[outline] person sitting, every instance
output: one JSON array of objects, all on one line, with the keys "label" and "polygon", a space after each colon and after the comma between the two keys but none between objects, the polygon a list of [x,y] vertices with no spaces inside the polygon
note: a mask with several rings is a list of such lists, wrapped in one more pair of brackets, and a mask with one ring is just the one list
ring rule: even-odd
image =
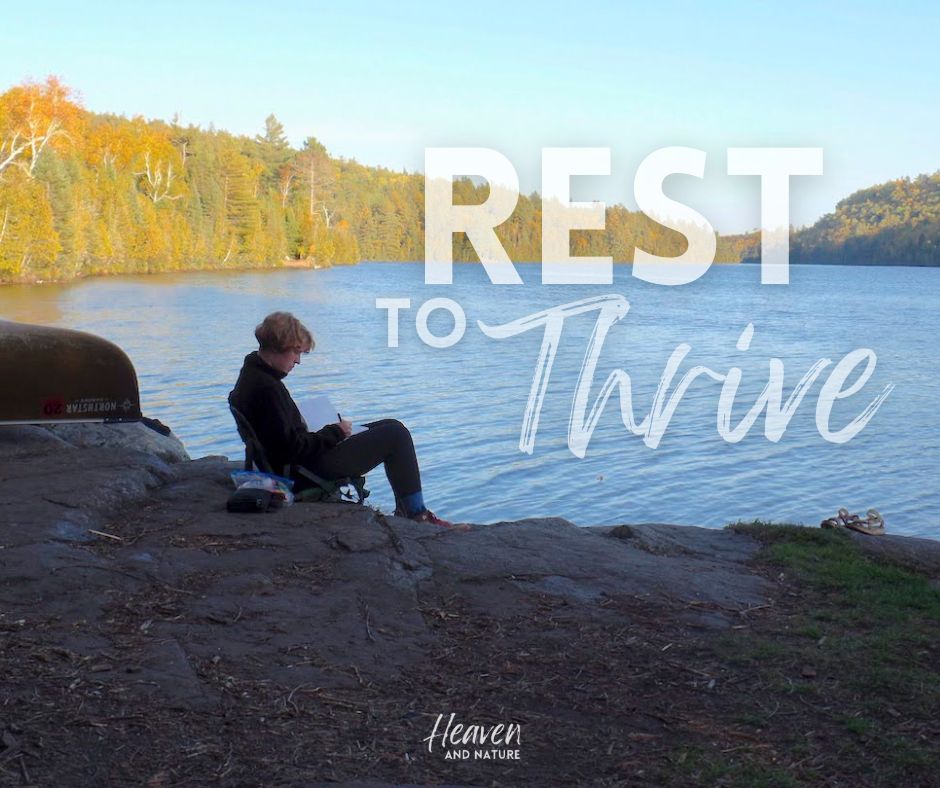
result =
[{"label": "person sitting", "polygon": [[[300,465],[329,480],[363,475],[383,463],[397,503],[396,514],[444,527],[452,527],[451,523],[438,517],[428,509],[424,502],[417,459],[411,434],[399,420],[385,419],[368,423],[365,431],[352,435],[352,423],[343,419],[313,432],[309,431],[283,380],[316,345],[310,332],[292,313],[274,312],[266,317],[254,330],[260,348],[246,356],[229,401],[250,423],[273,466]],[[306,479],[294,476],[295,489],[300,490]]]}]

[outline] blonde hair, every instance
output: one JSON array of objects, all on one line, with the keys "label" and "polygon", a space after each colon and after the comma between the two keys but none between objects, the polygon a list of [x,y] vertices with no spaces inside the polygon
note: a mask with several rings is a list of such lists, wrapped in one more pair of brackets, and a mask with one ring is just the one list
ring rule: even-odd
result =
[{"label": "blonde hair", "polygon": [[296,347],[300,348],[305,354],[314,348],[315,342],[310,332],[295,316],[288,312],[274,312],[265,317],[255,330],[255,335],[261,350],[267,350],[280,353]]}]

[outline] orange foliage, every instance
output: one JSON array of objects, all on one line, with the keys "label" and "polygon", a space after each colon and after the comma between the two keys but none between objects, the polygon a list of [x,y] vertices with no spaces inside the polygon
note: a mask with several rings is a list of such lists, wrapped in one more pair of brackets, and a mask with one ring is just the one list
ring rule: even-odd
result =
[{"label": "orange foliage", "polygon": [[47,148],[56,148],[68,143],[80,131],[84,118],[84,113],[80,106],[70,99],[71,91],[57,77],[49,76],[44,84],[29,82],[12,88],[0,96],[0,175],[7,168],[14,165],[22,167],[31,178],[41,154]]}]

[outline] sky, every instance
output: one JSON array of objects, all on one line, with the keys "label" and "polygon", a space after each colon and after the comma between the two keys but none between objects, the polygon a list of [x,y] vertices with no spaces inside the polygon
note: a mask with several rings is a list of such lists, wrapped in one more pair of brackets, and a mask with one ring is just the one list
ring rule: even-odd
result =
[{"label": "sky", "polygon": [[659,147],[688,146],[707,152],[705,177],[674,175],[666,180],[665,193],[700,212],[722,233],[746,231],[759,226],[759,178],[725,174],[728,147],[823,147],[825,174],[791,179],[791,222],[797,226],[810,224],[855,190],[888,180],[940,170],[940,5],[923,2],[659,2],[473,2],[431,4],[406,2],[179,2],[50,2],[7,6],[0,29],[0,91],[29,78],[62,77],[90,111],[168,119],[252,135],[263,131],[265,117],[274,112],[297,147],[310,135],[319,139],[331,154],[397,170],[422,171],[426,146],[490,146],[507,156],[518,171],[522,192],[541,191],[541,148],[560,146],[611,148],[611,175],[574,177],[571,197],[633,206],[633,177],[640,162]]}]

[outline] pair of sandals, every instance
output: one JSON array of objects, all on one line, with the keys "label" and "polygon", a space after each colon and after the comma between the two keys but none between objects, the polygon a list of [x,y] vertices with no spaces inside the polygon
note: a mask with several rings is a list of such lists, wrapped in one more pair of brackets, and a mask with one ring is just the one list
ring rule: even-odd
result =
[{"label": "pair of sandals", "polygon": [[835,517],[824,520],[820,524],[822,528],[831,529],[844,528],[868,535],[883,535],[885,531],[884,519],[877,510],[868,508],[865,519],[856,514],[850,514],[847,509],[841,507]]}]

